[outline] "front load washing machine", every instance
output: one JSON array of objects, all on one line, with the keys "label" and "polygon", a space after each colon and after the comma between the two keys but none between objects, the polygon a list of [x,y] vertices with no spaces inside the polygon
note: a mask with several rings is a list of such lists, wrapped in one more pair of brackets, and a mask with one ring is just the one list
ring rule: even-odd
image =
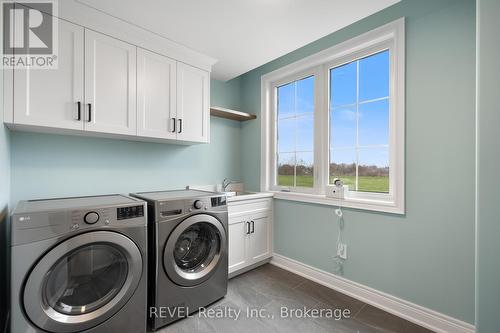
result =
[{"label": "front load washing machine", "polygon": [[93,333],[116,332],[146,332],[147,266],[147,229],[146,202],[120,194],[103,196],[23,201],[19,202],[12,216],[11,259],[11,331],[16,333],[37,332],[86,332]]},{"label": "front load washing machine", "polygon": [[155,330],[176,320],[193,313],[225,296],[227,290],[228,276],[227,245],[228,219],[225,195],[209,192],[189,190],[151,192],[130,194],[148,202],[150,261],[148,301],[148,312],[151,328]]}]

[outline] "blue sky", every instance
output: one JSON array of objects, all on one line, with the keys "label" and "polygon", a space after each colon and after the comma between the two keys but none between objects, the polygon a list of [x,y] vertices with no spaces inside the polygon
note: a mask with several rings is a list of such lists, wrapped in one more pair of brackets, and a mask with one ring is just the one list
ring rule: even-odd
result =
[{"label": "blue sky", "polygon": [[[358,122],[359,138],[359,146],[388,145],[389,89],[389,51],[383,51],[355,62],[349,63],[335,68],[330,71],[330,121],[330,150],[334,163],[355,163],[356,151],[356,114],[357,80],[359,76]],[[301,151],[297,155],[297,160],[301,160],[307,163],[312,163],[314,90],[314,77],[310,77],[278,88],[278,129],[279,137],[278,141],[279,163],[293,163],[294,157],[293,151]],[[388,166],[388,149],[384,147],[366,147],[359,150],[359,161],[361,165],[367,165]]]}]

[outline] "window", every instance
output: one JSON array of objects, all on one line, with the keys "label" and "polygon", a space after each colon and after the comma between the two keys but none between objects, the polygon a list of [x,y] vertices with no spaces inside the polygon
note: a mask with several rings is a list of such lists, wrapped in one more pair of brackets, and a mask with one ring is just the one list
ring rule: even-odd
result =
[{"label": "window", "polygon": [[343,205],[351,207],[404,214],[404,20],[403,18],[348,41],[262,76],[262,163],[261,184],[262,190],[275,192],[277,198],[336,205],[338,201],[327,196],[335,178],[340,178],[348,187],[343,200]]},{"label": "window", "polygon": [[329,183],[332,184],[335,178],[341,178],[351,191],[389,193],[389,76],[389,49],[330,69],[329,73],[330,87],[329,95],[330,115],[330,128]]},{"label": "window", "polygon": [[280,186],[289,187],[300,187],[309,188],[313,187],[314,163],[314,76],[310,76],[305,78],[277,87],[277,175],[276,183]]}]

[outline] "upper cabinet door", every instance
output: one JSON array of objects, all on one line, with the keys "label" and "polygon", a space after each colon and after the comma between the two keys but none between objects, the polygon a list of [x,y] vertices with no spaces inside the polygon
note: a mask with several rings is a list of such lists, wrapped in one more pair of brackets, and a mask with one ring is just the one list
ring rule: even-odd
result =
[{"label": "upper cabinet door", "polygon": [[177,140],[196,142],[201,142],[205,143],[209,141],[209,73],[200,69],[178,62],[177,65],[177,116],[178,120],[177,129]]},{"label": "upper cabinet door", "polygon": [[83,38],[85,30],[81,27],[60,19],[58,24],[59,28],[58,35],[58,69],[14,69],[14,123],[19,124],[58,128],[83,130],[83,121],[78,119],[78,102],[80,102],[80,109],[83,113],[83,97],[84,43]]},{"label": "upper cabinet door", "polygon": [[85,130],[106,133],[136,135],[136,50],[135,46],[96,32],[85,30],[85,98],[86,102],[85,109]]},{"label": "upper cabinet door", "polygon": [[139,48],[137,50],[137,97],[138,101],[137,116],[137,135],[141,136],[170,139],[175,139],[177,135],[176,126],[176,61],[164,56]]}]

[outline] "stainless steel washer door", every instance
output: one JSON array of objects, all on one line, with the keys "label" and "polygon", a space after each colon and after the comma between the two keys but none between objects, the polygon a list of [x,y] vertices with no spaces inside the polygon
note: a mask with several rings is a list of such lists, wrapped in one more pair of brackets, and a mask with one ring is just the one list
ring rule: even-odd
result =
[{"label": "stainless steel washer door", "polygon": [[143,261],[140,251],[134,242],[125,236],[118,233],[105,231],[96,231],[78,235],[59,244],[42,257],[29,276],[25,285],[23,299],[26,312],[33,323],[44,330],[55,332],[75,332],[91,328],[105,321],[117,312],[129,299],[133,295],[141,277]]},{"label": "stainless steel washer door", "polygon": [[165,270],[170,279],[177,284],[183,286],[192,286],[197,285],[208,279],[216,270],[222,254],[225,253],[226,245],[226,234],[223,226],[220,221],[210,215],[204,214],[189,216],[176,227],[169,237],[165,245],[163,256],[163,261]]}]

